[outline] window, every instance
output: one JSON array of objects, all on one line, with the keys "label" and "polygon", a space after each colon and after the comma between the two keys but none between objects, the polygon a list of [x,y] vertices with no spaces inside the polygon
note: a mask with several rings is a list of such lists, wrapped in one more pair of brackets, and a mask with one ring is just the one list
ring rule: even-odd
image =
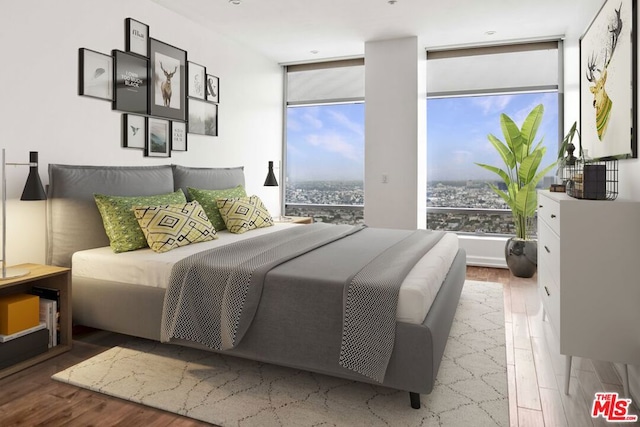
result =
[{"label": "window", "polygon": [[[559,139],[561,89],[558,80],[558,42],[522,45],[428,53],[427,146],[427,228],[477,234],[511,235],[515,233],[510,210],[504,202],[486,183],[491,182],[504,189],[502,181],[495,175],[477,166],[475,162],[502,166],[502,160],[486,137],[490,133],[505,141],[500,128],[499,115],[506,112],[519,126],[535,105],[544,104],[545,112],[536,139],[543,138],[547,151],[541,167],[556,162]],[[548,187],[555,177],[551,174],[538,185]],[[465,70],[468,77],[456,80],[455,76]]]},{"label": "window", "polygon": [[336,62],[287,67],[286,142],[285,177],[285,215],[313,217],[317,221],[350,224],[362,223],[364,219],[364,71],[362,59]]}]

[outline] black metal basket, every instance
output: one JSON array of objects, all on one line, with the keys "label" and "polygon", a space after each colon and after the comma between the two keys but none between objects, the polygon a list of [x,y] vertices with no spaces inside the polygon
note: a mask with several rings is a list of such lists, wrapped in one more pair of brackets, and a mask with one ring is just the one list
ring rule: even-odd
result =
[{"label": "black metal basket", "polygon": [[563,177],[566,182],[566,192],[569,196],[580,199],[599,200],[615,200],[618,194],[618,160],[589,160],[585,161],[580,158],[574,165],[564,166]]}]

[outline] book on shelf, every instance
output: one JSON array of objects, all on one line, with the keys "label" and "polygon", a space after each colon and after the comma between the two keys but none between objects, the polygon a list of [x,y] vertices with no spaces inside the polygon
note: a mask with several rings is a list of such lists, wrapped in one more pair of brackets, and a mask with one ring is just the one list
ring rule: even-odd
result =
[{"label": "book on shelf", "polygon": [[48,346],[49,348],[53,347],[57,345],[57,323],[56,319],[57,315],[57,304],[55,300],[51,300],[43,298],[40,298],[40,321],[45,323],[47,328],[49,332],[49,339]]},{"label": "book on shelf", "polygon": [[60,289],[52,288],[41,286],[32,286],[30,293],[34,295],[38,295],[41,299],[49,300],[55,302],[54,307],[54,321],[50,330],[52,338],[52,346],[60,344]]},{"label": "book on shelf", "polygon": [[46,324],[44,322],[40,322],[39,324],[33,327],[22,330],[15,333],[6,335],[0,334],[0,343],[5,343],[10,341],[16,339],[37,331],[46,328]]}]

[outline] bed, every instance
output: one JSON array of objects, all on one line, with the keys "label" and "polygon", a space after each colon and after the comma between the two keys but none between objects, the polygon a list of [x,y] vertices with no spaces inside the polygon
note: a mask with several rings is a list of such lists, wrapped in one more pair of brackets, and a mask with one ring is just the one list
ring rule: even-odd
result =
[{"label": "bed", "polygon": [[[213,350],[251,359],[385,386],[409,392],[411,407],[420,408],[420,394],[431,393],[465,278],[466,267],[465,252],[458,247],[455,235],[446,234],[435,242],[427,254],[421,257],[402,280],[393,325],[395,331],[389,356],[381,376],[375,377],[341,365],[338,360],[344,350],[345,308],[346,291],[325,281],[326,272],[343,269],[323,266],[317,260],[329,257],[329,263],[336,262],[336,251],[324,244],[314,251],[302,253],[268,270],[249,322],[241,322],[242,338],[226,350]],[[244,184],[243,168],[194,168],[175,165],[132,167],[57,165],[52,164],[49,168],[47,263],[72,267],[73,305],[73,323],[154,340],[168,340],[163,334],[163,315],[174,266],[207,249],[222,246],[254,245],[260,240],[276,240],[288,233],[312,233],[312,226],[283,223],[237,235],[222,231],[216,240],[183,247],[161,254],[145,249],[115,254],[111,250],[94,197],[95,193],[125,196],[142,196],[168,193],[189,187],[212,189],[225,189]],[[366,229],[330,244],[355,254],[352,247],[370,247],[369,241],[400,241],[399,230]],[[170,336],[169,343],[212,349],[209,345]],[[349,257],[349,263],[367,265],[369,261],[354,255]],[[335,226],[316,226],[335,230]]]}]

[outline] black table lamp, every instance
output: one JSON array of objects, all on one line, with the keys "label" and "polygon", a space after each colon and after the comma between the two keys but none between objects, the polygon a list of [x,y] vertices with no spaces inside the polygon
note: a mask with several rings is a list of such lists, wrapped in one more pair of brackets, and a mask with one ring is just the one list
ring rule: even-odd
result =
[{"label": "black table lamp", "polygon": [[264,186],[278,186],[278,183],[273,170],[273,161],[269,161],[268,164],[268,174],[264,183]]},{"label": "black table lamp", "polygon": [[29,270],[24,269],[6,268],[6,175],[6,165],[25,165],[30,167],[29,174],[20,200],[46,200],[46,195],[38,173],[38,152],[30,152],[30,159],[29,163],[7,163],[5,157],[5,149],[2,149],[2,268],[0,280],[2,280],[19,277],[29,274]]}]

